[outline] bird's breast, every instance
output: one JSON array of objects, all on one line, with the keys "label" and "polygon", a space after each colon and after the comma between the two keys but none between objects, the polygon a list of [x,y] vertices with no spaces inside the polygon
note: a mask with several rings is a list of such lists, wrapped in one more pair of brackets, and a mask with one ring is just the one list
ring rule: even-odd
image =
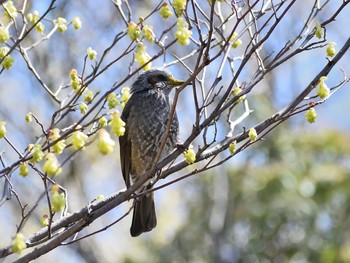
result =
[{"label": "bird's breast", "polygon": [[[146,97],[134,98],[135,100],[134,104],[130,111],[130,114],[126,123],[126,129],[128,129],[128,139],[131,143],[131,174],[136,175],[141,175],[150,169],[157,154],[160,148],[161,141],[166,131],[167,124],[170,114],[171,106],[168,98],[160,98],[155,96],[153,97]],[[175,131],[172,130],[167,139],[163,150],[160,157],[160,161],[162,159],[172,151],[174,147],[174,141],[176,141],[178,129],[176,127]]]}]

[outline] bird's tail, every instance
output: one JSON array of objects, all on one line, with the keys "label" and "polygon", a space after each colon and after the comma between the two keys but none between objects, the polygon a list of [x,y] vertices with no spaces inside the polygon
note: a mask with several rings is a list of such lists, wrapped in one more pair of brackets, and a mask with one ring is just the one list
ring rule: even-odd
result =
[{"label": "bird's tail", "polygon": [[156,227],[157,222],[155,210],[155,206],[154,201],[153,192],[147,194],[142,196],[138,199],[135,200],[135,207],[134,207],[132,223],[130,230],[131,236],[135,237],[141,234],[141,233],[150,231],[154,228]]}]

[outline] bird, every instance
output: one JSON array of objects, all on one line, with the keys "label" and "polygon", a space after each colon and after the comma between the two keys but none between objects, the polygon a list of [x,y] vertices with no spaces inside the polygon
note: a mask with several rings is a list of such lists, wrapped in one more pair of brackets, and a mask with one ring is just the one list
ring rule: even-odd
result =
[{"label": "bird", "polygon": [[[147,172],[150,170],[153,163],[159,150],[163,136],[166,132],[167,124],[171,114],[172,103],[169,96],[174,87],[182,85],[184,81],[175,79],[168,71],[157,69],[152,69],[140,74],[132,85],[131,90],[131,95],[122,112],[121,119],[126,123],[124,136],[119,137],[121,168],[123,177],[127,188],[128,188]],[[156,227],[157,222],[153,192],[150,192],[135,199],[132,223],[130,229],[131,236],[135,237]],[[176,111],[172,120],[168,137],[158,160],[164,159],[179,144],[179,124]],[[136,191],[137,194],[151,189],[152,178]]]}]

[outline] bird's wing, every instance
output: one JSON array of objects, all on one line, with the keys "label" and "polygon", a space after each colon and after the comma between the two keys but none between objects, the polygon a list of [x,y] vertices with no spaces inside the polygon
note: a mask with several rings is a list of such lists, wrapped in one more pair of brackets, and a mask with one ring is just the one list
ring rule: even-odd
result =
[{"label": "bird's wing", "polygon": [[130,185],[130,178],[131,158],[131,142],[128,135],[128,118],[130,111],[131,107],[129,107],[130,105],[126,104],[121,117],[124,122],[126,122],[126,127],[125,133],[124,135],[119,137],[120,151],[121,165],[122,173],[127,189]]}]

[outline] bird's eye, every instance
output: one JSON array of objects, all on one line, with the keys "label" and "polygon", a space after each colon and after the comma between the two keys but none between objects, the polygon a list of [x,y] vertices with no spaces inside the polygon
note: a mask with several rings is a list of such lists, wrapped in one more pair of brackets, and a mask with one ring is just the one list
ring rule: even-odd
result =
[{"label": "bird's eye", "polygon": [[153,85],[154,84],[159,83],[157,82],[167,81],[168,79],[165,75],[161,74],[157,75],[149,76],[147,80],[149,84]]}]

